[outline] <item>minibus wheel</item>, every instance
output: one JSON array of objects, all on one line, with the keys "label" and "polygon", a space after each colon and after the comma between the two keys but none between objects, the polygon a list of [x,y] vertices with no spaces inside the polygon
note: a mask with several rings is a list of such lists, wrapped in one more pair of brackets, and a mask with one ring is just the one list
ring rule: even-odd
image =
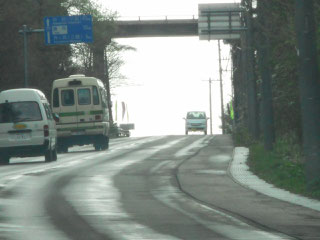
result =
[{"label": "minibus wheel", "polygon": [[97,142],[94,143],[94,147],[96,151],[104,150],[108,149],[109,145],[109,138],[105,136],[100,136]]},{"label": "minibus wheel", "polygon": [[109,148],[109,137],[104,136],[103,138],[102,149],[103,150],[105,150]]},{"label": "minibus wheel", "polygon": [[0,164],[3,165],[8,165],[9,163],[10,157],[8,155],[5,154],[1,156],[0,154]]}]

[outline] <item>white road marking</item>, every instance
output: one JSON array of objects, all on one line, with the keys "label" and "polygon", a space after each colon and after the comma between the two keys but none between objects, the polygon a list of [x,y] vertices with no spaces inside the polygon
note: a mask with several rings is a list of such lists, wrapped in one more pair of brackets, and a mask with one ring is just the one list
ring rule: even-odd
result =
[{"label": "white road marking", "polygon": [[195,151],[195,149],[198,149],[203,147],[208,144],[206,143],[214,137],[211,136],[206,136],[196,141],[184,148],[178,151],[175,155],[175,157],[179,157],[193,154]]}]

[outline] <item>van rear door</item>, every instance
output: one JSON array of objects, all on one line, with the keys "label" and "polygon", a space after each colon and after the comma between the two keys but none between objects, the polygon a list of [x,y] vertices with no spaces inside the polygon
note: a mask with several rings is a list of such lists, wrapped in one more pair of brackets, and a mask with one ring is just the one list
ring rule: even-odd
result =
[{"label": "van rear door", "polygon": [[78,127],[79,130],[86,129],[90,129],[94,127],[94,115],[91,114],[94,109],[92,95],[92,87],[90,86],[86,86],[82,87],[77,87],[76,90],[77,106],[77,110],[79,114],[77,115]]},{"label": "van rear door", "polygon": [[20,101],[18,102],[8,102],[0,104],[0,146],[3,147],[21,146],[36,145],[40,145],[44,143],[43,126],[43,118],[38,102],[32,101]]},{"label": "van rear door", "polygon": [[59,130],[62,131],[70,131],[75,128],[77,128],[77,117],[79,114],[77,109],[75,93],[75,89],[73,88],[60,88],[58,89],[61,101],[61,102],[58,107],[53,106],[53,111],[55,112],[59,112],[59,126],[60,124]]}]

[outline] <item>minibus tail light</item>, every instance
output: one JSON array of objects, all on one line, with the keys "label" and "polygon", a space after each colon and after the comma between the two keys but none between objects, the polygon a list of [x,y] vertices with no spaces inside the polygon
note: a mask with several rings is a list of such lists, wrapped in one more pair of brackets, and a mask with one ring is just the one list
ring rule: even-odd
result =
[{"label": "minibus tail light", "polygon": [[49,126],[48,125],[44,125],[43,130],[44,128],[44,137],[48,137],[49,135]]}]

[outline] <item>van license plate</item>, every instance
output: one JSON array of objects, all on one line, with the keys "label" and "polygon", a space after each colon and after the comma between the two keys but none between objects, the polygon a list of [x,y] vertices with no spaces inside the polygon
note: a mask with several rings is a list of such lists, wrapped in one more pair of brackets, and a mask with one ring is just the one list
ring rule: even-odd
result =
[{"label": "van license plate", "polygon": [[27,140],[31,138],[31,134],[29,133],[21,133],[19,134],[15,134],[10,136],[10,140],[20,141]]},{"label": "van license plate", "polygon": [[70,134],[75,135],[84,135],[85,133],[85,131],[83,130],[79,130],[81,131],[74,131]]}]

